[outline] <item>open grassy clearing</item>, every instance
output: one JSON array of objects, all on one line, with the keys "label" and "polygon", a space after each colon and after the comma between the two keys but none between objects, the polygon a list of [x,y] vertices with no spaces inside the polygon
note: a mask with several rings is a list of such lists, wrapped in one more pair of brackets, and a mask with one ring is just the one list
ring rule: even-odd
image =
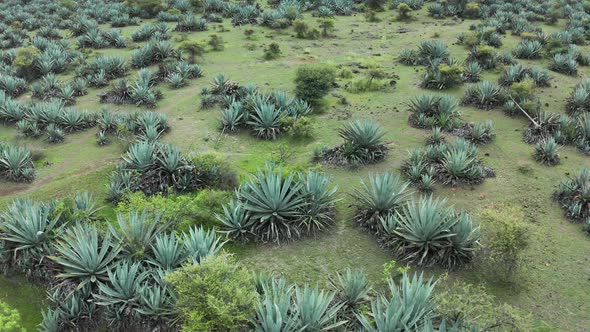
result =
[{"label": "open grassy clearing", "polygon": [[[421,66],[406,66],[395,62],[403,48],[417,48],[421,41],[439,39],[445,42],[454,58],[464,60],[468,54],[464,46],[454,44],[458,33],[467,31],[476,20],[433,19],[427,16],[427,8],[413,13],[415,19],[408,22],[397,21],[395,10],[376,13],[382,22],[368,23],[363,15],[339,16],[335,19],[333,37],[314,40],[295,39],[293,29],[275,30],[259,26],[233,27],[226,18],[223,24],[211,23],[209,31],[187,33],[187,39],[207,41],[213,31],[224,39],[224,51],[208,52],[197,62],[204,68],[205,76],[191,81],[187,87],[175,90],[161,84],[163,99],[158,102],[155,111],[166,114],[171,130],[161,139],[177,146],[186,154],[211,153],[227,161],[243,180],[267,161],[276,159],[280,146],[286,144],[291,152],[284,166],[303,168],[311,165],[314,148],[325,145],[331,147],[342,143],[337,130],[352,119],[372,119],[386,131],[384,140],[389,148],[388,157],[382,162],[352,170],[328,166],[322,167],[339,187],[336,222],[332,229],[317,236],[278,246],[273,244],[230,244],[228,248],[243,265],[253,270],[272,271],[285,275],[290,281],[326,284],[329,276],[348,267],[364,269],[372,283],[381,283],[383,265],[395,258],[377,245],[377,240],[354,225],[350,194],[369,173],[388,171],[398,174],[409,150],[422,147],[430,131],[413,128],[408,125],[408,102],[413,97],[428,91],[420,88],[421,74],[426,70]],[[496,177],[487,179],[480,185],[453,188],[437,185],[434,195],[448,198],[449,202],[473,215],[476,223],[478,214],[487,207],[513,205],[521,207],[531,228],[530,246],[525,253],[526,266],[519,289],[488,283],[477,268],[468,267],[450,272],[450,280],[462,280],[487,286],[490,293],[532,315],[536,328],[552,330],[585,330],[590,324],[590,270],[587,255],[590,250],[590,239],[581,231],[582,225],[570,223],[550,197],[561,180],[590,165],[589,158],[570,146],[560,148],[561,164],[554,167],[541,166],[533,158],[534,146],[523,143],[522,134],[528,123],[524,117],[507,117],[500,108],[487,111],[473,107],[459,106],[463,120],[470,122],[493,120],[496,136],[492,143],[479,147],[484,163],[496,170]],[[316,126],[312,138],[298,140],[285,136],[273,141],[260,140],[244,129],[233,135],[219,133],[220,108],[201,109],[200,87],[209,84],[215,74],[222,73],[235,82],[256,84],[263,90],[293,91],[296,68],[307,63],[326,63],[337,67],[354,69],[366,62],[379,64],[387,72],[399,76],[396,86],[375,92],[351,93],[342,88],[350,79],[337,78],[338,86],[322,102],[319,112],[311,117]],[[5,205],[18,196],[45,200],[68,197],[79,191],[88,191],[100,200],[106,198],[110,174],[128,145],[118,140],[103,148],[96,145],[95,128],[67,135],[63,143],[55,145],[37,139],[23,138],[12,126],[0,125],[0,139],[42,152],[42,157],[35,162],[36,178],[31,184],[0,181],[0,199]],[[550,87],[534,90],[545,110],[565,114],[565,101],[579,80],[590,75],[589,67],[579,67],[577,78],[552,72],[554,79]],[[18,310],[27,328],[32,329],[41,319],[39,308],[43,306],[43,295],[24,284],[18,287],[29,300],[2,292],[0,298]],[[103,106],[118,112],[132,112],[143,109],[128,105],[99,104],[97,95],[107,88],[89,90],[88,95],[76,99],[75,108],[97,111]],[[263,60],[263,47],[272,42],[279,43],[282,53],[278,60]],[[512,50],[522,38],[508,34],[502,36],[502,52]],[[95,54],[131,56],[131,48],[96,50]],[[468,84],[442,92],[461,99]],[[549,59],[537,60],[519,60],[520,64],[548,67]],[[484,71],[483,80],[497,81],[501,69]],[[547,32],[562,29],[567,22],[561,20],[554,26],[540,25]],[[115,217],[113,204],[100,211],[103,216]],[[122,27],[123,36],[129,37],[138,26]],[[427,268],[427,274],[437,276],[443,273],[443,269]],[[0,289],[16,287],[7,279],[3,278]],[[305,14],[305,20],[311,27],[316,25],[317,19]],[[252,28],[255,32],[250,40],[244,37],[244,30]],[[178,46],[180,34],[175,32],[172,38],[173,45]],[[347,98],[348,106],[339,102],[340,96]],[[587,46],[578,46],[585,54],[590,51]],[[420,267],[412,267],[412,271],[422,271]],[[254,50],[248,50],[248,44],[254,45]],[[224,31],[216,30],[221,24]]]}]

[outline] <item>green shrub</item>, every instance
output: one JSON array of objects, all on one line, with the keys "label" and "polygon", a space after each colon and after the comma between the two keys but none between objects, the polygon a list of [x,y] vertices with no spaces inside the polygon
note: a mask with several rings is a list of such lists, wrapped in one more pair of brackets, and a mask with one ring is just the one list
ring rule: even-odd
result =
[{"label": "green shrub", "polygon": [[167,225],[179,230],[186,230],[196,223],[199,224],[207,224],[212,225],[215,221],[215,213],[219,213],[223,212],[222,205],[229,201],[231,197],[231,192],[205,189],[196,194],[162,196],[161,194],[146,197],[142,192],[130,193],[124,200],[120,202],[116,208],[117,213],[127,214],[131,211],[141,211],[145,210],[154,215],[161,214],[161,221]]},{"label": "green shrub", "polygon": [[296,33],[296,37],[299,38],[306,38],[307,33],[309,28],[305,21],[301,20],[295,20],[293,23],[293,28]]},{"label": "green shrub", "polygon": [[528,78],[520,82],[513,83],[511,87],[511,92],[514,99],[520,100],[530,99],[533,95],[535,87],[535,83],[532,79]]},{"label": "green shrub", "polygon": [[478,215],[480,221],[484,232],[484,240],[481,258],[480,259],[482,267],[485,271],[484,276],[490,280],[499,281],[505,283],[515,283],[521,275],[520,271],[524,262],[523,251],[528,247],[529,229],[524,220],[524,213],[519,207],[513,206],[492,206],[481,211]]},{"label": "green shrub", "polygon": [[413,11],[408,4],[404,3],[400,3],[397,7],[396,9],[398,13],[398,19],[401,20],[407,20],[411,18],[412,12]]},{"label": "green shrub", "polygon": [[27,331],[22,327],[21,319],[20,315],[17,310],[10,307],[4,302],[0,301],[0,331],[7,332],[23,332]]},{"label": "green shrub", "polygon": [[294,137],[299,138],[307,138],[313,136],[314,124],[310,118],[304,116],[299,118],[290,117],[286,117],[281,120],[281,126],[286,133]]},{"label": "green shrub", "polygon": [[16,55],[12,64],[17,70],[21,76],[28,78],[32,78],[34,74],[34,61],[42,55],[39,50],[33,46],[17,48]]},{"label": "green shrub", "polygon": [[454,320],[466,330],[474,329],[484,331],[488,330],[501,331],[526,331],[531,329],[529,318],[526,314],[508,304],[499,302],[494,296],[487,293],[484,287],[461,282],[456,282],[447,286],[447,289],[436,294],[435,301],[437,304],[435,312],[440,315]]},{"label": "green shrub", "polygon": [[215,34],[214,34],[210,36],[210,40],[208,41],[208,45],[211,46],[214,51],[220,51],[224,49],[224,43],[223,38]]},{"label": "green shrub", "polygon": [[234,259],[224,254],[203,259],[200,264],[188,265],[166,276],[166,280],[172,284],[177,297],[177,306],[181,312],[182,326],[182,331],[238,331],[244,329],[254,315],[257,296],[251,274],[243,267],[236,264]]},{"label": "green shrub", "polygon": [[357,77],[350,82],[350,83],[346,85],[346,90],[352,93],[359,93],[384,90],[389,85],[389,81],[385,79],[376,79],[372,77]]},{"label": "green shrub", "polygon": [[264,50],[264,58],[267,60],[272,60],[277,58],[280,57],[281,53],[280,47],[277,43],[273,42],[272,41]]},{"label": "green shrub", "polygon": [[161,11],[165,9],[163,1],[159,0],[127,0],[123,3],[128,7],[129,7],[134,11],[138,13],[140,17],[146,18],[150,18],[155,16]]},{"label": "green shrub", "polygon": [[295,89],[295,93],[297,97],[308,102],[314,102],[324,97],[335,84],[336,72],[333,67],[326,65],[305,65],[297,68],[295,82],[296,87]]}]

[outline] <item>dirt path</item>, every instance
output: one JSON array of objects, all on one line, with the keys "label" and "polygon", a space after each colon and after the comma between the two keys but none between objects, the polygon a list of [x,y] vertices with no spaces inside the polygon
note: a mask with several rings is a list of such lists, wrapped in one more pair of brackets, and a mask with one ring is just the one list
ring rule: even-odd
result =
[{"label": "dirt path", "polygon": [[[19,184],[6,189],[0,188],[0,197],[4,197],[14,195],[30,192],[45,185],[63,173],[60,172],[29,184]],[[70,175],[70,177],[78,177],[86,175],[104,167],[109,165],[112,161],[118,160],[118,158],[110,158],[112,159],[107,159],[102,162],[91,167],[80,170]],[[60,168],[64,169],[63,164]]]}]

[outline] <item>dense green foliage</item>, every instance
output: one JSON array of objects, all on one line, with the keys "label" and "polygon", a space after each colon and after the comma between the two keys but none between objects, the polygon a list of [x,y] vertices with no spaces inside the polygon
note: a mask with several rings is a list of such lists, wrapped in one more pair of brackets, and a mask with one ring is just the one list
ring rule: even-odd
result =
[{"label": "dense green foliage", "polygon": [[203,260],[200,264],[188,265],[166,276],[166,281],[172,284],[177,295],[177,305],[181,313],[183,321],[182,326],[182,331],[236,331],[245,327],[249,322],[254,312],[257,297],[251,274],[243,267],[237,266],[233,259],[225,255],[221,255]]},{"label": "dense green foliage", "polygon": [[296,73],[295,84],[296,85],[295,92],[297,97],[309,102],[316,102],[327,94],[333,87],[336,75],[335,69],[329,66],[321,65],[306,65],[298,68]]}]

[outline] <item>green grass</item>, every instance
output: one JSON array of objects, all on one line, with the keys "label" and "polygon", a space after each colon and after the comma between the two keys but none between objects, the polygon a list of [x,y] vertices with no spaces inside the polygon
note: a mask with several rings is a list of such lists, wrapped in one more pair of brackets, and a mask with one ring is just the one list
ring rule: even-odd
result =
[{"label": "green grass", "polygon": [[[336,18],[334,38],[315,40],[294,39],[292,30],[276,31],[256,26],[253,40],[247,40],[243,33],[246,27],[232,27],[225,21],[225,32],[214,32],[216,24],[211,25],[210,31],[188,34],[189,39],[206,40],[214,33],[225,39],[225,51],[207,53],[199,62],[205,70],[205,77],[192,81],[188,87],[176,90],[160,85],[164,95],[156,110],[167,114],[172,130],[163,138],[190,153],[214,153],[229,161],[242,177],[269,160],[280,143],[288,144],[294,155],[286,164],[290,166],[309,163],[314,147],[321,145],[333,146],[339,144],[338,128],[351,119],[368,118],[379,122],[387,132],[385,140],[390,148],[389,155],[384,162],[353,171],[334,168],[324,168],[340,187],[337,225],[327,234],[282,246],[266,245],[230,245],[231,249],[243,264],[255,270],[276,271],[297,282],[317,282],[325,284],[329,276],[348,267],[363,268],[374,282],[379,282],[383,264],[394,258],[377,246],[375,239],[356,228],[351,221],[352,210],[347,207],[350,191],[370,172],[392,171],[399,174],[399,167],[410,149],[423,146],[429,132],[409,127],[407,105],[410,97],[426,92],[418,87],[423,67],[407,67],[394,62],[402,48],[415,48],[423,39],[431,39],[434,30],[447,43],[454,58],[465,59],[467,52],[462,46],[453,44],[458,33],[467,30],[472,21],[435,20],[427,18],[424,9],[414,15],[418,18],[410,23],[393,22],[396,12],[378,13],[382,23],[367,23],[362,15]],[[500,299],[531,313],[538,322],[538,330],[582,330],[590,326],[590,287],[588,283],[590,240],[581,231],[581,226],[569,223],[549,195],[566,174],[573,174],[581,167],[590,165],[588,158],[571,148],[561,148],[562,164],[552,168],[539,165],[532,157],[533,147],[524,143],[520,137],[527,122],[522,118],[509,118],[499,110],[483,111],[470,107],[460,107],[465,121],[493,120],[496,131],[496,141],[480,149],[484,162],[496,170],[497,178],[487,179],[483,185],[456,189],[437,187],[436,194],[448,198],[451,203],[473,214],[492,204],[507,203],[520,205],[525,211],[532,229],[531,247],[526,252],[527,267],[522,289],[516,291],[495,285],[487,285]],[[355,68],[355,63],[370,61],[399,76],[397,86],[383,91],[351,94],[343,88],[333,91],[347,98],[350,105],[341,105],[333,94],[327,97],[322,112],[313,117],[316,127],[314,140],[298,141],[285,137],[273,142],[261,141],[245,131],[234,135],[219,135],[219,108],[200,110],[199,89],[219,73],[241,83],[254,82],[264,90],[283,89],[291,92],[296,68],[303,63],[326,62],[345,68]],[[87,190],[102,198],[114,163],[124,150],[123,143],[100,148],[96,144],[93,130],[68,136],[62,145],[49,145],[38,140],[21,140],[13,129],[0,125],[0,139],[18,142],[44,154],[37,163],[38,177],[34,183],[25,185],[0,182],[0,203],[6,203],[16,196],[30,196],[41,200],[68,196],[79,190]],[[21,282],[11,285],[7,279],[0,279],[0,291],[3,299],[19,310],[25,321],[33,327],[39,320],[44,292]],[[570,77],[554,73],[555,79],[551,87],[537,90],[545,110],[564,113],[564,100],[581,77],[590,76],[588,67],[580,67],[580,77]],[[100,110],[96,95],[100,90],[93,89],[87,96],[78,99],[75,108]],[[477,283],[483,282],[479,271],[468,268],[450,273],[451,277]],[[273,41],[280,45],[283,54],[278,60],[262,60],[263,47]],[[510,51],[520,38],[506,35],[501,51]],[[141,110],[132,106],[105,105],[110,109],[122,112]],[[484,79],[497,80],[500,70],[484,73]],[[446,92],[461,98],[466,85]],[[520,62],[547,67],[547,60]],[[96,53],[115,54],[121,50],[102,50]],[[309,25],[316,26],[315,19],[305,15]],[[138,27],[126,27],[123,32],[128,35]],[[340,79],[338,83],[342,86],[351,79]],[[247,50],[247,44],[255,44],[254,51]],[[406,28],[409,32],[399,33],[399,28]],[[130,56],[130,50],[124,50],[123,55]],[[434,275],[442,271],[428,270]],[[530,168],[526,174],[520,170]]]},{"label": "green grass", "polygon": [[29,282],[22,276],[6,276],[2,275],[0,278],[0,300],[4,301],[19,312],[23,327],[28,331],[37,331],[37,324],[41,322],[42,318],[41,311],[44,310],[44,299],[45,291],[44,289]]}]

